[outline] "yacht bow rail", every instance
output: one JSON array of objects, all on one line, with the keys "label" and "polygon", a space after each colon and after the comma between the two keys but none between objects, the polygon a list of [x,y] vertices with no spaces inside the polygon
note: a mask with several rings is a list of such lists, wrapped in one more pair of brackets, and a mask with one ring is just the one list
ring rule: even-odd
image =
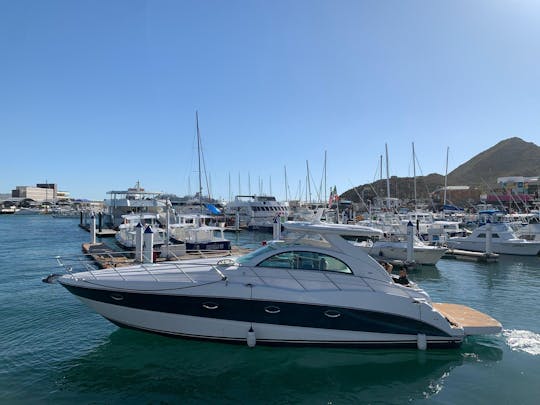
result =
[{"label": "yacht bow rail", "polygon": [[[158,271],[169,270],[177,270],[191,282],[196,284],[196,281],[183,269],[187,267],[210,267],[219,276],[221,280],[226,280],[227,276],[217,267],[221,264],[216,265],[205,263],[197,263],[177,261],[165,261],[158,264],[140,263],[134,263],[133,270],[138,271],[142,270],[152,278],[156,282],[160,282]],[[59,267],[63,268],[65,272],[72,277],[76,277],[78,273],[84,272],[91,275],[94,279],[98,280],[97,273],[105,271],[111,271],[126,282],[125,272],[119,271],[122,267],[112,266],[105,269],[99,269],[92,265],[88,258],[82,257],[76,257],[72,258],[66,257],[56,256],[55,259]]]}]

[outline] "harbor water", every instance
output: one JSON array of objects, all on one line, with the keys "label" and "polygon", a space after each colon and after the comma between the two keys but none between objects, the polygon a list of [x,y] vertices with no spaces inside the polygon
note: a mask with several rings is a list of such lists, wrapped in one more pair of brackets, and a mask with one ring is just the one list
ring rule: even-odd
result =
[{"label": "harbor water", "polygon": [[[462,303],[489,314],[504,324],[501,335],[468,338],[459,349],[421,351],[410,349],[346,349],[254,347],[182,340],[118,328],[90,310],[58,284],[48,285],[41,280],[49,274],[60,271],[54,258],[58,255],[81,255],[81,243],[89,241],[89,234],[77,226],[79,220],[54,218],[44,215],[29,216],[3,215],[0,219],[0,404],[44,403],[65,404],[197,403],[386,404],[536,404],[540,395],[540,257],[501,257],[499,262],[490,264],[441,259],[436,267],[423,267],[410,272],[409,277],[427,291],[435,301]],[[266,236],[246,233],[228,235],[236,245],[253,246]]]}]

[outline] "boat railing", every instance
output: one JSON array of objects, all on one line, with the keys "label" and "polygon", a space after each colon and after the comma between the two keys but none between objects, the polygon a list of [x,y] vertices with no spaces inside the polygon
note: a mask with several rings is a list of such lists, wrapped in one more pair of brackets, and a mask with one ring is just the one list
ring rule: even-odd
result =
[{"label": "boat railing", "polygon": [[[104,269],[96,268],[86,257],[68,257],[56,256],[55,259],[59,267],[62,267],[66,273],[72,277],[76,277],[76,274],[83,271],[90,275],[93,279],[98,279],[96,273],[105,270],[114,272],[119,277],[126,282],[127,278],[118,270],[122,267],[113,265]],[[159,263],[161,264],[177,270],[183,274],[188,279],[195,284],[195,280],[183,269],[188,266],[192,267],[195,266],[207,267],[208,263],[184,263],[181,261],[168,261]],[[163,269],[163,266],[156,267],[148,263],[139,263],[137,266],[137,270],[142,270],[152,278],[156,282],[160,281],[155,271],[157,269]],[[212,270],[223,280],[227,280],[227,276],[218,268],[219,264],[215,265],[211,265]],[[77,271],[76,267],[77,263],[79,268]]]},{"label": "boat railing", "polygon": [[76,277],[74,275],[80,271],[73,272],[74,268],[72,262],[78,262],[83,267],[84,271],[88,273],[95,279],[97,279],[96,274],[95,276],[94,272],[99,270],[92,266],[90,262],[89,262],[83,258],[78,257],[74,258],[57,256],[55,258],[59,266],[63,268],[65,272],[72,277]]}]

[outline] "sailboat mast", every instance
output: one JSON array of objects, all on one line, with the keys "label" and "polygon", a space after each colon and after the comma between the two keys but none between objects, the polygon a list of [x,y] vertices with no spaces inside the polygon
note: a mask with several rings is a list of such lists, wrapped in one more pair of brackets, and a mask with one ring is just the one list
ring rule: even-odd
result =
[{"label": "sailboat mast", "polygon": [[415,212],[417,209],[417,193],[416,174],[416,166],[415,168],[416,163],[415,150],[414,145],[414,141],[412,144],[413,169],[414,189],[414,196]]},{"label": "sailboat mast", "polygon": [[306,161],[306,167],[307,175],[306,180],[307,178],[307,187],[306,191],[309,195],[309,203],[313,202],[312,201],[311,198],[311,194],[310,179],[309,164],[307,160]]},{"label": "sailboat mast", "polygon": [[289,201],[288,194],[288,189],[287,172],[286,166],[284,166],[284,171],[285,189],[285,201]]},{"label": "sailboat mast", "polygon": [[199,183],[199,199],[200,211],[202,214],[202,182],[201,161],[201,143],[199,126],[198,117],[198,111],[196,111],[196,124],[197,134],[198,156],[198,161]]},{"label": "sailboat mast", "polygon": [[447,147],[446,160],[445,179],[444,190],[443,207],[446,205],[447,191],[447,183],[448,165],[448,161],[449,147]]},{"label": "sailboat mast", "polygon": [[325,192],[324,197],[323,203],[324,202],[328,201],[326,192],[327,190],[327,152],[325,149],[324,162],[324,188]]},{"label": "sailboat mast", "polygon": [[390,210],[390,190],[389,171],[388,153],[388,149],[387,144],[385,144],[386,158],[386,173],[387,193],[387,209]]}]

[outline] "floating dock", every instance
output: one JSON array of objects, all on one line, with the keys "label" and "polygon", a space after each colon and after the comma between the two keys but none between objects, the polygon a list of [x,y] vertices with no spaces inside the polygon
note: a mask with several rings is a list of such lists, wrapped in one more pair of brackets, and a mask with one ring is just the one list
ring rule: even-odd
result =
[{"label": "floating dock", "polygon": [[499,255],[495,253],[478,252],[470,251],[455,249],[449,249],[442,258],[447,259],[453,259],[480,262],[490,263],[498,261]]},{"label": "floating dock", "polygon": [[[113,229],[103,228],[102,229],[96,228],[96,236],[99,237],[113,237],[116,235],[117,231]],[[79,224],[79,227],[89,232],[90,232],[90,226],[85,224]]]}]

